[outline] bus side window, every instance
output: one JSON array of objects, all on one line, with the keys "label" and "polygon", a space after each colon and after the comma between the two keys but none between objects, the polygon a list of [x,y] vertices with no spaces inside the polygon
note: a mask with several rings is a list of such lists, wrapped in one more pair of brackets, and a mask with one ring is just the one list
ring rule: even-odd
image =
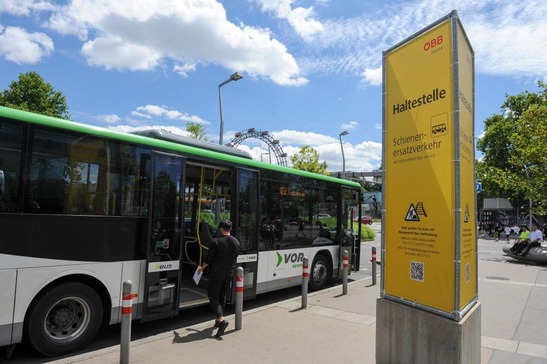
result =
[{"label": "bus side window", "polygon": [[22,129],[21,125],[17,125],[0,120],[0,213],[4,212],[19,212],[20,194],[19,186],[21,157],[23,147],[22,142]]}]

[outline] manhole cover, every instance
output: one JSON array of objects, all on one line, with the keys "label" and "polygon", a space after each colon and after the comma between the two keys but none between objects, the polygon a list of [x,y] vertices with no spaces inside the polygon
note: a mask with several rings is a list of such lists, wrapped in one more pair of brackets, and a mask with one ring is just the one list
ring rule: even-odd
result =
[{"label": "manhole cover", "polygon": [[486,279],[497,280],[509,280],[509,278],[503,277],[486,277]]}]

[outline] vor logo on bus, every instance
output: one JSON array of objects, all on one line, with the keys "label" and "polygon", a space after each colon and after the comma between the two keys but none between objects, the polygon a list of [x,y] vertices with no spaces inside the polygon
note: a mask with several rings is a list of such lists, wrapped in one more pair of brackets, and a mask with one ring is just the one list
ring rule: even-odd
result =
[{"label": "vor logo on bus", "polygon": [[277,262],[276,267],[280,267],[278,266],[284,261],[285,264],[289,263],[289,260],[291,263],[302,262],[303,262],[304,254],[305,253],[290,253],[282,255],[280,253],[276,253],[277,255]]}]

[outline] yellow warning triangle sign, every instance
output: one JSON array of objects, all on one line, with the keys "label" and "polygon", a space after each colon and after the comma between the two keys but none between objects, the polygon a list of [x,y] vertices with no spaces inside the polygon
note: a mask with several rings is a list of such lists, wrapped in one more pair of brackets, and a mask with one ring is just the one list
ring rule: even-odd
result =
[{"label": "yellow warning triangle sign", "polygon": [[413,203],[411,203],[408,211],[405,218],[405,221],[420,221],[420,220],[415,207]]}]

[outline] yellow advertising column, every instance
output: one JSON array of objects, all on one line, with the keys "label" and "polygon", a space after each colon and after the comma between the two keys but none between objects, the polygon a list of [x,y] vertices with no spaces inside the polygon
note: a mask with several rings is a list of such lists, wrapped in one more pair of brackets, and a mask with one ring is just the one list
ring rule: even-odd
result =
[{"label": "yellow advertising column", "polygon": [[[383,180],[384,206],[382,244],[382,289],[377,311],[389,321],[403,312],[400,332],[389,334],[381,345],[398,345],[402,353],[418,349],[402,345],[417,332],[405,332],[415,324],[423,328],[422,322],[409,322],[416,312],[426,313],[424,322],[432,323],[430,315],[440,322],[436,328],[443,327],[443,332],[432,331],[429,339],[424,341],[424,347],[429,347],[429,343],[459,330],[450,330],[451,323],[458,325],[477,304],[477,260],[474,150],[474,54],[456,13],[454,12],[384,52],[383,139],[384,176]],[[377,343],[384,327],[383,322],[377,330]],[[480,329],[475,334],[479,343],[477,350],[480,355]],[[398,327],[399,322],[390,322],[388,328]],[[399,342],[392,339],[401,334]],[[480,323],[474,316],[473,325]],[[448,362],[440,353],[439,359]],[[428,359],[432,359],[432,352],[428,352]],[[456,338],[448,337],[450,343]]]}]

